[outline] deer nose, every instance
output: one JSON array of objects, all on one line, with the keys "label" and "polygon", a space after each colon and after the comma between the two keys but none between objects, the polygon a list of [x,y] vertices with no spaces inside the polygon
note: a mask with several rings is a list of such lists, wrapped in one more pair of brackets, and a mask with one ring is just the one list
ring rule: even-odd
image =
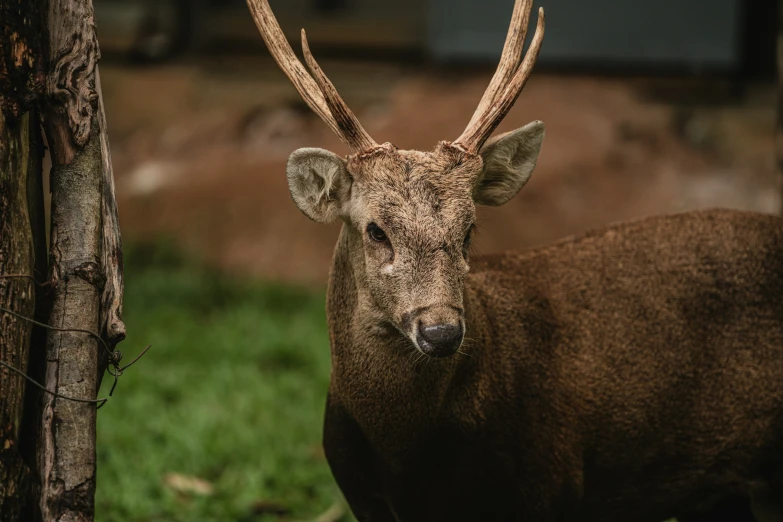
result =
[{"label": "deer nose", "polygon": [[427,326],[420,322],[418,327],[417,342],[420,349],[427,355],[437,358],[447,357],[453,355],[457,350],[461,344],[464,332],[461,324],[439,324]]}]

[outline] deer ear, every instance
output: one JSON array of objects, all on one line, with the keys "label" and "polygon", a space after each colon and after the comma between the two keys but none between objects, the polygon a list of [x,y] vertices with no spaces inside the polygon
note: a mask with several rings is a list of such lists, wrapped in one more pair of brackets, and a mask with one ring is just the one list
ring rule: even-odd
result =
[{"label": "deer ear", "polygon": [[287,165],[287,175],[290,193],[299,209],[308,217],[317,222],[326,223],[332,222],[339,216],[341,208],[349,196],[352,179],[346,168],[345,161],[337,155],[327,150],[315,148],[302,148],[293,152],[289,158]]},{"label": "deer ear", "polygon": [[516,195],[529,179],[535,167],[545,134],[543,121],[534,121],[517,130],[500,135],[489,140],[480,151],[485,166],[482,174],[474,188],[473,195],[476,204],[495,206],[503,205]]}]

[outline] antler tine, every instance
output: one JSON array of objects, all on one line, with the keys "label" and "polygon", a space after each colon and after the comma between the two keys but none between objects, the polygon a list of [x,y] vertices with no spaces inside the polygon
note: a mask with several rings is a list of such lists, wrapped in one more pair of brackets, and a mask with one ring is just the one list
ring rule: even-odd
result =
[{"label": "antler tine", "polygon": [[362,126],[358,119],[340,96],[333,84],[325,74],[311,53],[307,39],[305,30],[301,29],[301,34],[303,53],[308,67],[325,98],[326,104],[345,138],[346,142],[356,150],[362,151],[378,147],[378,145]]},{"label": "antler tine", "polygon": [[[317,83],[296,56],[284,35],[269,5],[268,0],[246,0],[257,27],[276,63],[291,81],[306,103],[352,151],[359,152],[377,145],[364,130],[342,100],[333,85],[327,79],[328,89],[325,93],[322,87],[325,77],[321,71],[323,79]],[[332,107],[336,107],[339,114],[334,115]]]},{"label": "antler tine", "polygon": [[470,121],[468,127],[472,126],[476,121],[487,109],[497,97],[498,93],[506,86],[516,71],[522,56],[533,0],[516,0],[510,24],[499,64]]},{"label": "antler tine", "polygon": [[539,8],[537,26],[533,39],[523,61],[511,80],[495,98],[485,111],[473,118],[463,133],[454,143],[472,152],[477,152],[486,140],[497,127],[513,106],[529,78],[540,51],[541,44],[544,36],[545,20],[543,8]]}]

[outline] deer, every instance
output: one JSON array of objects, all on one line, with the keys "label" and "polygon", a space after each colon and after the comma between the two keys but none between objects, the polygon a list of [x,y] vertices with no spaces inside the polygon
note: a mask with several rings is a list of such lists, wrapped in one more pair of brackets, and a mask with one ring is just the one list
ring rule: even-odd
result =
[{"label": "deer", "polygon": [[365,522],[509,521],[566,522],[661,521],[675,516],[684,522],[726,519],[783,522],[783,220],[777,216],[727,209],[699,210],[616,223],[531,250],[476,256],[470,251],[477,205],[502,206],[519,192],[534,171],[545,134],[543,122],[535,121],[513,131],[490,137],[517,100],[532,72],[544,37],[544,12],[539,8],[535,32],[523,56],[533,0],[516,0],[500,63],[465,130],[456,140],[439,142],[432,151],[403,150],[390,143],[378,144],[364,129],[312,55],[304,29],[301,34],[304,66],[287,41],[266,0],[248,0],[250,12],[272,56],[308,105],[351,150],[345,157],[320,148],[302,148],[291,153],[285,169],[292,199],[303,214],[318,223],[342,222],[329,275],[326,308],[332,365],[323,426],[323,443],[328,466],[357,520]]}]

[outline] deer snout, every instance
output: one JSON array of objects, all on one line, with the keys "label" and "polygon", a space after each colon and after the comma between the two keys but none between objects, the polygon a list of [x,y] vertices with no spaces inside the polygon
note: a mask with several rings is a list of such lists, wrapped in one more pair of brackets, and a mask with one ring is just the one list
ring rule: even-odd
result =
[{"label": "deer snout", "polygon": [[416,338],[419,349],[427,355],[436,358],[442,358],[451,356],[458,350],[462,342],[464,334],[464,330],[461,321],[455,324],[439,324],[427,325],[423,322],[419,322],[417,330],[417,334]]}]

